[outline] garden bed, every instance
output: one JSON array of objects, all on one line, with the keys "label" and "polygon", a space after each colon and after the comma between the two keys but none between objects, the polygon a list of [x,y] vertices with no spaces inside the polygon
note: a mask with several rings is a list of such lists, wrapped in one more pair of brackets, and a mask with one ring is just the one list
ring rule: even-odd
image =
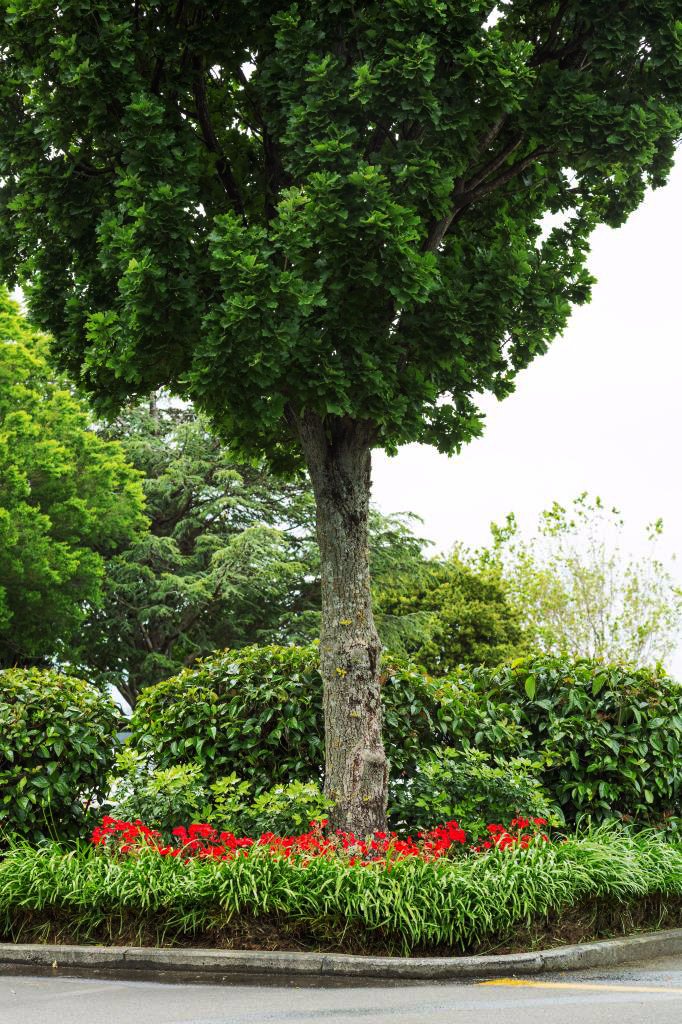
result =
[{"label": "garden bed", "polygon": [[[324,938],[313,929],[276,916],[254,918],[243,914],[196,930],[179,927],[174,915],[161,913],[150,920],[150,916],[130,910],[123,918],[120,914],[109,915],[93,928],[76,912],[63,909],[37,911],[20,909],[6,925],[10,930],[0,934],[0,942],[45,943],[150,947],[339,953],[372,956],[404,956],[402,945],[380,931],[364,931]],[[513,938],[501,940],[491,935],[487,941],[460,946],[418,944],[410,949],[408,955],[435,957],[517,953],[564,946],[682,926],[682,898],[658,894],[642,900],[624,901],[602,898],[534,919],[529,926],[520,926]]]},{"label": "garden bed", "polygon": [[310,950],[389,955],[453,955],[524,950],[682,924],[682,845],[649,832],[632,834],[622,830],[601,829],[589,835],[449,857],[428,861],[415,857],[369,864],[336,857],[283,857],[265,849],[227,860],[167,858],[148,848],[127,857],[83,846],[68,850],[53,843],[39,847],[15,846],[0,861],[0,937],[6,941],[202,946],[221,948]]}]

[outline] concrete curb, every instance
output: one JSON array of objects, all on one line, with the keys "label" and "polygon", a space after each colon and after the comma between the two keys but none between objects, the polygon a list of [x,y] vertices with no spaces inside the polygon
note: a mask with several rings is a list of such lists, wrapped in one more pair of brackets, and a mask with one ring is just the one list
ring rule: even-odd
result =
[{"label": "concrete curb", "polygon": [[432,980],[490,978],[612,966],[644,958],[682,953],[682,928],[526,953],[457,957],[416,958],[370,957],[330,953],[134,947],[118,947],[0,943],[0,973],[43,971],[106,973],[126,977],[154,974],[159,981],[171,976],[173,980],[227,981],[234,977],[265,976],[320,978],[339,977],[396,980]]}]

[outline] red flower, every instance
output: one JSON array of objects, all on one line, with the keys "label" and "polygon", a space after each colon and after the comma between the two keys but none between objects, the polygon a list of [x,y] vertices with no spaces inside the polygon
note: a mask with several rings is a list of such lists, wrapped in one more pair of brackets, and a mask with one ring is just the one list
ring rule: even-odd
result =
[{"label": "red flower", "polygon": [[[415,858],[428,862],[452,855],[456,846],[466,846],[466,834],[457,821],[452,820],[416,835],[398,838],[395,832],[378,831],[372,836],[361,839],[353,833],[339,830],[332,836],[325,837],[322,831],[325,822],[311,822],[308,832],[293,836],[278,836],[268,830],[257,838],[239,837],[228,831],[218,832],[210,823],[192,823],[189,827],[177,826],[171,830],[175,844],[164,844],[160,832],[148,827],[140,819],[129,823],[106,815],[92,831],[92,845],[111,849],[120,855],[132,855],[145,848],[155,851],[161,856],[179,857],[186,862],[194,857],[204,860],[232,860],[237,856],[247,857],[254,846],[268,852],[274,857],[294,859],[303,867],[318,857],[343,857],[352,866],[376,866],[390,871],[393,861]],[[530,819],[516,817],[512,820],[509,831],[503,824],[489,824],[487,828],[490,838],[480,845],[470,847],[468,852],[483,853],[495,847],[501,850],[517,846],[525,850],[536,833],[525,833]],[[533,825],[543,824],[545,819],[533,819]],[[548,842],[548,837],[543,833],[541,838]]]}]

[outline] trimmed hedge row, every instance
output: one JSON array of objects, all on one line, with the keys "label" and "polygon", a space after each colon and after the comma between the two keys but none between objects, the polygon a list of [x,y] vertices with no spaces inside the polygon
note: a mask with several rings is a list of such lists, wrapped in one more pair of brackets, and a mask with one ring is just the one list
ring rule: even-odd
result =
[{"label": "trimmed hedge row", "polygon": [[[678,813],[682,800],[682,687],[661,672],[552,657],[527,657],[497,669],[462,669],[459,674],[435,681],[417,668],[386,659],[383,692],[385,742],[394,780],[409,778],[421,760],[442,756],[443,748],[462,752],[472,748],[506,759],[524,757],[540,765],[540,781],[554,803],[558,804],[568,822],[588,813],[596,820],[617,816],[647,821]],[[162,769],[180,763],[200,763],[210,780],[233,772],[253,783],[257,792],[283,781],[321,779],[323,760],[323,717],[316,645],[303,648],[269,646],[222,653],[144,691],[132,719],[132,741]]]},{"label": "trimmed hedge row", "polygon": [[619,817],[644,821],[682,814],[682,687],[661,671],[607,665],[601,662],[563,658],[529,657],[491,671],[477,668],[469,672],[466,681],[477,709],[477,730],[472,735],[470,719],[462,725],[464,734],[481,749],[497,752],[500,746],[490,740],[490,727],[502,719],[509,730],[510,742],[506,752],[543,760],[542,783],[570,822],[587,813],[596,819]]},{"label": "trimmed hedge row", "polygon": [[[412,799],[410,779],[429,776],[435,796],[419,791],[421,811],[434,822],[469,789],[469,777],[485,790],[487,776],[500,793],[510,790],[533,797],[535,778],[569,823],[586,814],[597,820],[613,817],[654,822],[680,814],[682,803],[682,688],[664,674],[586,661],[539,657],[520,659],[498,669],[462,670],[458,675],[435,681],[416,668],[387,659],[383,687],[385,741],[392,768],[394,800],[404,818]],[[143,692],[131,722],[132,742],[158,770],[197,764],[206,786],[233,773],[249,782],[255,795],[281,783],[321,781],[323,760],[323,716],[316,644],[303,648],[268,646],[221,653]],[[106,780],[116,753],[117,711],[112,701],[88,683],[48,671],[11,669],[0,672],[0,829],[31,837],[81,834],[87,806],[105,798]],[[471,749],[490,756],[482,766],[460,760]],[[531,762],[527,769],[508,764],[517,757]],[[494,773],[496,759],[503,759],[503,776]]]},{"label": "trimmed hedge row", "polygon": [[[317,644],[304,647],[261,646],[222,652],[142,691],[131,720],[132,744],[148,753],[158,768],[167,768],[179,762],[201,764],[210,782],[233,772],[252,783],[257,793],[277,783],[321,779],[324,760],[322,691]],[[418,669],[398,663],[386,668],[383,690],[384,739],[394,774],[409,773],[423,754],[447,741],[447,723],[441,720],[434,682]]]}]

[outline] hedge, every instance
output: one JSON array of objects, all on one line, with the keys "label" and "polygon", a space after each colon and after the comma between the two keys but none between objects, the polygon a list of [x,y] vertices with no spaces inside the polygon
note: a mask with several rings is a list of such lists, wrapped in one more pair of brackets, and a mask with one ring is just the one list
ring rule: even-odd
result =
[{"label": "hedge", "polygon": [[87,682],[48,670],[14,668],[0,671],[0,840],[10,832],[32,838],[82,834],[87,807],[94,801],[103,800],[106,792],[106,777],[114,762],[119,714],[112,700]]},{"label": "hedge", "polygon": [[[143,689],[131,720],[131,744],[147,752],[157,768],[166,769],[178,763],[200,763],[209,782],[233,773],[253,784],[256,793],[282,782],[320,780],[324,759],[322,688],[316,643],[306,647],[256,646],[217,654],[167,680]],[[383,678],[384,738],[393,773],[410,772],[422,754],[444,743],[448,737],[445,724],[439,720],[435,684],[419,670],[398,663],[388,664]]]},{"label": "hedge", "polygon": [[[462,668],[459,673],[435,681],[420,669],[386,657],[383,680],[384,737],[394,782],[411,778],[419,764],[448,748],[461,752],[473,748],[504,760],[523,756],[540,767],[539,780],[552,803],[558,805],[568,823],[588,814],[596,821],[616,816],[650,822],[678,813],[682,800],[682,688],[662,672],[585,660],[541,656],[518,659],[499,668]],[[316,644],[304,648],[268,646],[223,652],[143,691],[131,722],[133,744],[147,752],[157,768],[168,768],[178,763],[200,763],[209,782],[233,772],[251,782],[257,793],[283,782],[321,780],[324,759],[322,693]]]},{"label": "hedge", "polygon": [[[476,713],[460,720],[459,738],[489,752],[519,755],[542,761],[541,781],[546,791],[559,804],[568,822],[589,814],[595,821],[615,817],[645,821],[680,815],[682,804],[682,687],[662,671],[607,664],[597,661],[550,657],[526,657],[496,669],[477,668],[463,674],[456,683],[454,705],[462,705],[462,686],[469,690],[468,708],[474,707]],[[492,729],[506,729],[506,739],[492,741]]]}]

